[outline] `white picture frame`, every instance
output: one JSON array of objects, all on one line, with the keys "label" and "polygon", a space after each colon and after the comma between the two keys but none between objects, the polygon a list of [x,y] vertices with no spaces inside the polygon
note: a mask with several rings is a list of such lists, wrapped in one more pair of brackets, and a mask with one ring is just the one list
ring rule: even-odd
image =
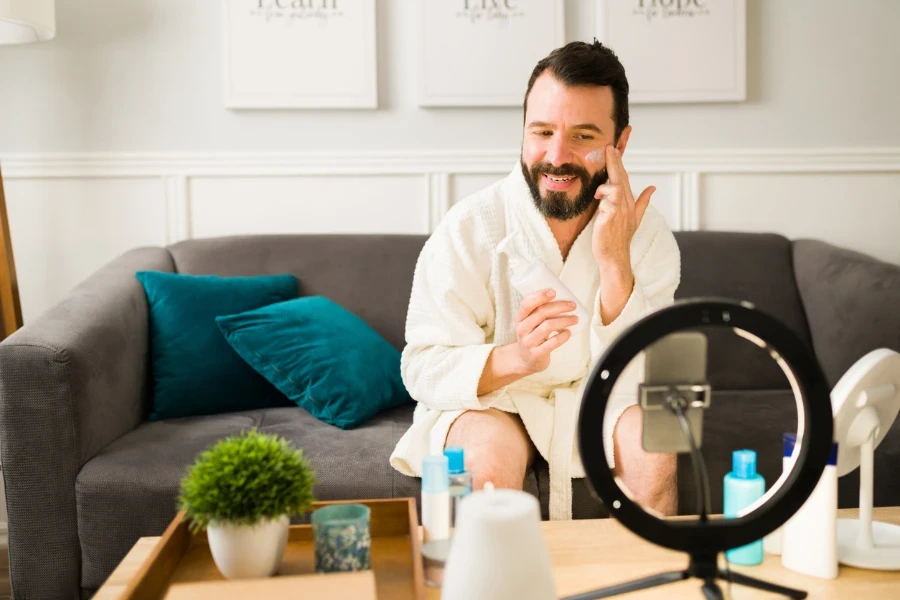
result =
[{"label": "white picture frame", "polygon": [[375,0],[223,0],[222,26],[223,102],[228,109],[374,109],[378,108],[375,13]]},{"label": "white picture frame", "polygon": [[597,39],[612,49],[624,65],[630,88],[629,103],[730,102],[746,100],[746,0],[595,0],[596,19],[595,28]]},{"label": "white picture frame", "polygon": [[565,14],[563,0],[417,0],[419,65],[418,104],[422,107],[479,107],[522,106],[528,79],[536,63],[554,49],[565,44]]}]

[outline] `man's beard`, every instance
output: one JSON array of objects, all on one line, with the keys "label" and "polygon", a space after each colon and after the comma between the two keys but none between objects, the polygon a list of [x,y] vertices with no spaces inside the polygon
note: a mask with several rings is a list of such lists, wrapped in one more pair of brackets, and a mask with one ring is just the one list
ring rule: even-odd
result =
[{"label": "man's beard", "polygon": [[[556,220],[565,221],[573,219],[585,213],[591,208],[597,188],[607,182],[608,176],[606,169],[602,169],[591,177],[589,173],[581,167],[567,163],[557,167],[544,162],[535,163],[530,172],[523,160],[519,159],[523,175],[528,185],[535,205],[543,216]],[[567,192],[553,191],[547,191],[546,196],[542,199],[539,186],[540,179],[543,174],[558,176],[576,176],[580,182],[581,190],[579,194],[573,201],[567,197]]]}]

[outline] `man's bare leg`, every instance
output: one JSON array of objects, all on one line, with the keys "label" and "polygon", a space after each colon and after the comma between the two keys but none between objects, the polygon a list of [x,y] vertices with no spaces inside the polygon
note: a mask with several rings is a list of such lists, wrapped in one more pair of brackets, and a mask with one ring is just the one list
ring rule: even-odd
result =
[{"label": "man's bare leg", "polygon": [[651,508],[667,516],[676,515],[678,502],[677,479],[677,458],[675,454],[649,453],[642,449],[642,412],[640,406],[631,406],[623,412],[614,430],[615,472],[627,486],[636,502],[645,507]]},{"label": "man's bare leg", "polygon": [[495,409],[489,409],[481,411],[471,410],[465,412],[455,420],[449,431],[445,446],[460,446],[464,449],[466,468],[473,475],[473,489],[478,490],[483,488],[485,482],[490,481],[495,488],[522,489],[526,472],[534,458],[535,449],[519,416]]}]

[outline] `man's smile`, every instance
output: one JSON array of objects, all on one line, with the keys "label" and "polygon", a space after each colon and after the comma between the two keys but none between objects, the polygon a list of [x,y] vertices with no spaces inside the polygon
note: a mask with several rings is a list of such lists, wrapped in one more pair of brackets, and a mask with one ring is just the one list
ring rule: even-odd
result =
[{"label": "man's smile", "polygon": [[560,176],[552,176],[547,174],[543,174],[544,182],[548,189],[554,191],[565,191],[569,189],[578,178],[574,175]]}]

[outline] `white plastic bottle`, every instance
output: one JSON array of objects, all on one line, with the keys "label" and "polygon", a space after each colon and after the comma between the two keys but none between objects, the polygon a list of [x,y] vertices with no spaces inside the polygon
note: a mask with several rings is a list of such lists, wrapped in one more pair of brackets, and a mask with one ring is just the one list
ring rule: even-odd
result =
[{"label": "white plastic bottle", "polygon": [[423,533],[424,542],[449,539],[450,535],[450,507],[448,458],[443,455],[430,455],[423,458],[421,489],[421,502]]},{"label": "white plastic bottle", "polygon": [[[551,301],[567,301],[575,303],[574,315],[578,317],[578,322],[568,328],[573,336],[577,335],[590,321],[590,313],[579,300],[551,270],[543,261],[538,258],[526,260],[510,248],[512,241],[521,232],[515,231],[500,242],[497,248],[498,253],[502,253],[507,256],[512,273],[511,283],[524,297],[544,289],[553,289],[556,295]],[[569,315],[574,313],[564,313]]]},{"label": "white plastic bottle", "polygon": [[[782,526],[764,538],[764,549],[767,554],[780,555],[782,551],[784,526]],[[795,460],[793,453],[795,445],[795,434],[783,434],[783,473],[789,472],[792,467]]]},{"label": "white plastic bottle", "polygon": [[[799,511],[792,516],[783,527],[782,566],[802,574],[825,579],[835,579],[838,573],[837,530],[837,443],[833,443],[831,454],[821,477],[815,489]],[[789,442],[789,436],[785,436],[785,440]]]}]

